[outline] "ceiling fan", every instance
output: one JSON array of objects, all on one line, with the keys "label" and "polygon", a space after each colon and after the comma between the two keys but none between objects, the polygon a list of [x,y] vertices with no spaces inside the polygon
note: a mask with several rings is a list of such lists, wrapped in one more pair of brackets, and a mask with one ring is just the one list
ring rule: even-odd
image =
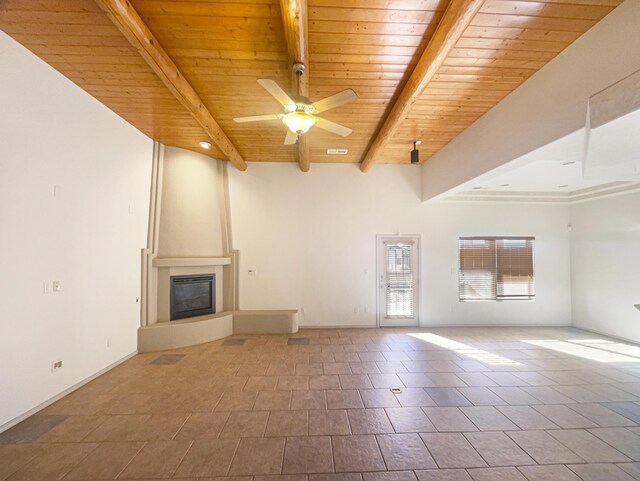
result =
[{"label": "ceiling fan", "polygon": [[[294,144],[300,135],[304,134],[314,125],[320,128],[344,137],[352,134],[352,129],[328,120],[318,117],[317,114],[340,106],[357,99],[357,95],[351,88],[312,103],[308,98],[297,95],[292,99],[275,81],[268,79],[258,79],[257,82],[271,94],[284,108],[285,112],[281,113],[234,118],[234,121],[240,123],[260,121],[282,120],[288,129],[284,144],[289,145]],[[293,68],[298,80],[298,94],[300,77],[304,72],[304,64],[296,63]]]}]

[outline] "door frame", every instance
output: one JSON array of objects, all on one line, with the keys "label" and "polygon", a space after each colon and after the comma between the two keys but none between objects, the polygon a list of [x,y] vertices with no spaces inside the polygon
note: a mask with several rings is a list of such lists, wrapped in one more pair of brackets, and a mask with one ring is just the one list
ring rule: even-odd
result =
[{"label": "door frame", "polygon": [[397,327],[420,327],[420,312],[421,284],[421,234],[409,234],[405,235],[395,234],[387,234],[389,235],[378,234],[376,237],[376,276],[375,280],[376,298],[376,328],[393,326],[381,326],[381,319],[385,316],[381,311],[381,293],[382,289],[380,286],[381,274],[381,256],[384,251],[384,241],[400,241],[404,240],[413,242],[416,248],[416,257],[415,262],[417,267],[416,272],[416,292],[414,306],[414,319],[415,323]]}]

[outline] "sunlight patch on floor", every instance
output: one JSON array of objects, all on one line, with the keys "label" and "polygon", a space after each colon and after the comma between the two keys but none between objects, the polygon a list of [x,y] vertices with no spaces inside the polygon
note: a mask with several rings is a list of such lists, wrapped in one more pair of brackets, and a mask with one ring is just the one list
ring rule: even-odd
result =
[{"label": "sunlight patch on floor", "polygon": [[635,357],[640,358],[640,346],[636,346],[612,341],[604,339],[584,339],[576,340],[568,339],[567,342],[584,345],[602,350],[609,351]]},{"label": "sunlight patch on floor", "polygon": [[574,344],[570,342],[558,340],[521,340],[523,342],[540,347],[572,355],[586,359],[606,363],[627,362],[639,362],[639,359],[583,345]]},{"label": "sunlight patch on floor", "polygon": [[492,365],[513,366],[521,366],[522,364],[518,362],[502,356],[480,349],[437,335],[429,333],[410,333],[409,335],[418,339],[444,348],[486,364]]}]

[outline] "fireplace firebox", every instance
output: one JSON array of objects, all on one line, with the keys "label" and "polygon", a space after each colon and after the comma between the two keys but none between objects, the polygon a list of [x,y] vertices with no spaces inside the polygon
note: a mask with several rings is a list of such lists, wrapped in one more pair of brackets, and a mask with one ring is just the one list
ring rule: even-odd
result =
[{"label": "fireplace firebox", "polygon": [[170,319],[171,321],[208,314],[215,313],[215,274],[206,274],[202,275],[192,275],[170,276]]}]

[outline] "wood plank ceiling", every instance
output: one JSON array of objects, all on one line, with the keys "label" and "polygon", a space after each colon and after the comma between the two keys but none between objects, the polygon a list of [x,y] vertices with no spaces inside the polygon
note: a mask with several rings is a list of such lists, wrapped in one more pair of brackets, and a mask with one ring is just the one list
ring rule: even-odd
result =
[{"label": "wood plank ceiling", "polygon": [[[281,106],[255,82],[259,78],[272,78],[288,91],[295,92],[279,0],[129,0],[136,11],[246,161],[298,162],[298,147],[282,145],[286,131],[282,122],[236,124],[233,117],[281,112]],[[620,4],[622,0],[486,0],[420,95],[375,161],[383,163],[408,163],[413,140],[422,139],[421,162],[432,155]],[[450,0],[307,0],[309,96],[314,101],[350,87],[360,96],[357,101],[324,113],[323,117],[353,128],[351,136],[342,138],[313,127],[306,135],[310,162],[361,162],[450,4]],[[227,158],[215,144],[208,152],[197,145],[209,136],[93,0],[0,0],[0,28],[144,133],[163,143],[205,153],[217,158]],[[346,148],[350,152],[345,156],[327,155],[327,148]]]}]

